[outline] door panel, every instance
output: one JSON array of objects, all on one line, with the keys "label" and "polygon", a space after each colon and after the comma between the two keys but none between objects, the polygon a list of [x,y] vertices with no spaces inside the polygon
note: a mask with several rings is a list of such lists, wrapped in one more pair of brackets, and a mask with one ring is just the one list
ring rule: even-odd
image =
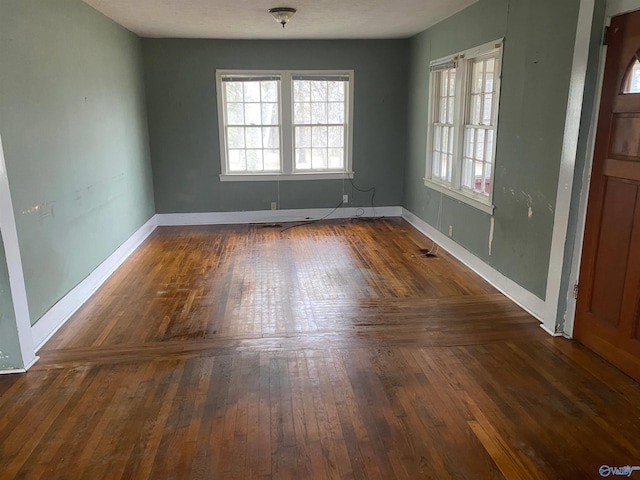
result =
[{"label": "door panel", "polygon": [[612,19],[611,24],[594,158],[585,231],[574,337],[638,380],[640,377],[640,93],[624,93],[635,80],[633,68],[640,48],[640,11]]},{"label": "door panel", "polygon": [[632,114],[615,114],[613,120],[613,130],[610,155],[613,157],[629,157],[624,159],[639,161],[640,151],[640,115]]},{"label": "door panel", "polygon": [[637,186],[611,178],[607,183],[603,209],[601,232],[596,252],[596,262],[590,313],[606,323],[616,327],[619,323],[631,239],[629,233],[632,229],[634,218],[634,212],[629,209],[619,207],[619,205],[634,204],[637,190]]}]

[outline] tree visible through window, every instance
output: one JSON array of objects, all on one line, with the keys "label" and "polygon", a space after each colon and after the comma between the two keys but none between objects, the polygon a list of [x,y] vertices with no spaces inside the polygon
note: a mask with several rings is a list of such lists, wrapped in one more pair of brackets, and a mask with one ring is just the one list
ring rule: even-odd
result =
[{"label": "tree visible through window", "polygon": [[223,77],[226,118],[225,127],[228,146],[228,171],[233,173],[244,172],[278,172],[280,168],[279,77],[260,78],[256,77]]},{"label": "tree visible through window", "polygon": [[351,108],[352,72],[279,72],[261,73],[217,71],[217,80],[221,139],[222,176],[235,176],[253,179],[257,175],[264,177],[272,174],[289,175],[291,180],[297,174],[304,174],[306,179],[311,174],[351,174],[351,157],[352,115]]},{"label": "tree visible through window", "polygon": [[343,170],[345,163],[346,113],[347,105],[348,77],[331,77],[319,78],[311,76],[300,76],[294,75],[293,80],[295,163],[296,171],[317,170]]}]

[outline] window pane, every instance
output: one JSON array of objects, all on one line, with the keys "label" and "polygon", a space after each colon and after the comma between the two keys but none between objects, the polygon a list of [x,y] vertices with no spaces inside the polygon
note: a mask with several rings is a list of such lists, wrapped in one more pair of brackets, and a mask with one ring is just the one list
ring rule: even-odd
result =
[{"label": "window pane", "polygon": [[484,90],[484,62],[476,62],[473,66],[473,72],[472,76],[473,82],[472,89],[472,93],[482,93]]},{"label": "window pane", "polygon": [[312,151],[312,169],[326,169],[328,165],[327,162],[327,150],[325,149],[314,148]]},{"label": "window pane", "polygon": [[230,171],[238,172],[239,171],[246,171],[246,163],[245,150],[238,150],[232,149],[234,150],[229,150],[229,167]]},{"label": "window pane", "polygon": [[227,81],[223,83],[227,100],[224,105],[225,111],[226,130],[227,166],[228,171],[238,173],[270,171],[281,171],[279,108],[279,80],[257,80],[255,81]]},{"label": "window pane", "polygon": [[492,125],[492,114],[493,98],[493,94],[486,94],[484,97],[484,103],[483,122],[482,120],[483,125]]},{"label": "window pane", "polygon": [[260,82],[242,82],[244,87],[244,102],[260,102]]},{"label": "window pane", "polygon": [[474,164],[474,173],[477,185],[476,184],[476,189],[480,189],[480,182],[482,178],[483,170],[483,162],[479,161],[475,161]]},{"label": "window pane", "polygon": [[344,103],[328,103],[328,123],[333,124],[342,124],[345,122],[344,117]]},{"label": "window pane", "polygon": [[264,171],[280,171],[280,154],[279,150],[275,149],[267,149],[263,151],[264,159]]},{"label": "window pane", "polygon": [[433,155],[432,176],[435,178],[440,178],[441,155],[439,151],[435,151]]},{"label": "window pane", "polygon": [[295,141],[296,147],[301,148],[306,148],[311,147],[311,127],[295,127]]},{"label": "window pane", "polygon": [[312,147],[327,147],[328,133],[328,127],[312,127]]},{"label": "window pane", "polygon": [[487,60],[486,61],[485,67],[486,73],[488,78],[493,76],[495,69],[496,60],[495,58],[491,58]]},{"label": "window pane", "polygon": [[346,83],[341,81],[337,82],[331,81],[333,82],[328,82],[328,100],[335,102],[344,102],[345,94],[345,87]]},{"label": "window pane", "polygon": [[467,157],[473,157],[475,141],[475,129],[471,128],[467,128],[465,131],[465,150],[464,155]]},{"label": "window pane", "polygon": [[627,73],[627,78],[626,83],[623,89],[623,93],[627,94],[634,93],[640,93],[640,61],[636,60],[631,68],[630,72]]},{"label": "window pane", "polygon": [[493,130],[489,130],[488,129],[486,139],[487,137],[486,159],[484,159],[488,162],[492,162],[493,160],[493,151],[494,147],[493,144],[494,132]]},{"label": "window pane", "polygon": [[328,150],[328,162],[329,168],[334,169],[342,169],[344,165],[343,156],[343,149],[338,149],[332,148]]},{"label": "window pane", "polygon": [[278,102],[277,82],[275,81],[261,81],[261,102]]},{"label": "window pane", "polygon": [[295,103],[294,108],[294,123],[299,124],[311,124],[311,103]]},{"label": "window pane", "polygon": [[227,136],[228,146],[230,149],[239,148],[245,148],[244,128],[240,127],[228,127],[227,132]]},{"label": "window pane", "polygon": [[262,171],[263,167],[262,150],[254,149],[246,149],[247,165],[247,171]]},{"label": "window pane", "polygon": [[485,129],[477,129],[476,133],[475,152],[474,158],[480,160],[484,160],[484,149]]},{"label": "window pane", "polygon": [[449,78],[448,71],[444,71],[439,74],[440,80],[440,94],[443,98],[444,97],[448,96],[449,88]]},{"label": "window pane", "polygon": [[243,82],[225,82],[224,84],[226,88],[226,98],[227,102],[243,102],[243,88],[242,86]]},{"label": "window pane", "polygon": [[451,155],[453,154],[454,136],[454,128],[452,127],[448,127],[449,139],[448,144],[448,148],[447,152],[450,156]]},{"label": "window pane", "polygon": [[465,158],[464,162],[463,171],[463,178],[462,183],[465,187],[472,188],[474,187],[473,162],[474,161],[468,158]]},{"label": "window pane", "polygon": [[262,103],[262,125],[276,125],[279,123],[279,119],[278,104],[276,103]]},{"label": "window pane", "polygon": [[328,98],[328,90],[326,81],[311,81],[311,102],[327,102]]},{"label": "window pane", "polygon": [[279,127],[262,127],[263,144],[264,148],[276,149],[279,148]]},{"label": "window pane", "polygon": [[311,103],[311,123],[316,124],[327,124],[327,103]]},{"label": "window pane", "polygon": [[307,149],[296,149],[296,169],[301,170],[307,170],[311,168],[311,148]]},{"label": "window pane", "polygon": [[453,124],[454,120],[454,100],[456,100],[452,97],[448,97],[447,114],[447,123],[452,124]]},{"label": "window pane", "polygon": [[228,125],[244,125],[244,109],[242,103],[227,103],[226,107],[227,115],[227,121]]},{"label": "window pane", "polygon": [[475,95],[471,97],[470,106],[470,118],[469,123],[476,125],[480,124],[480,118],[481,102],[482,100],[480,95]]},{"label": "window pane", "polygon": [[293,80],[294,102],[308,102],[311,100],[310,87],[310,81]]},{"label": "window pane", "polygon": [[[260,127],[248,127],[245,129],[246,147],[249,148],[262,148],[262,136]],[[249,161],[249,154],[246,159]]]},{"label": "window pane", "polygon": [[341,127],[328,127],[328,147],[344,147],[344,127],[340,126]]},{"label": "window pane", "polygon": [[449,128],[445,126],[442,130],[442,151],[445,152],[449,152]]},{"label": "window pane", "polygon": [[448,123],[448,111],[447,113],[448,105],[448,99],[449,98],[445,97],[440,100],[439,117],[437,121],[440,123]]},{"label": "window pane", "polygon": [[491,164],[487,163],[485,163],[485,177],[484,188],[483,193],[488,195],[490,193],[491,175]]},{"label": "window pane", "polygon": [[[489,49],[479,57],[459,60],[465,73],[464,78],[459,80],[456,86],[456,69],[442,70],[431,73],[430,80],[434,86],[431,91],[430,104],[433,108],[432,125],[431,177],[449,183],[454,183],[452,175],[454,169],[459,177],[455,179],[456,185],[459,181],[462,188],[475,191],[479,194],[487,194],[491,181],[494,143],[495,111],[499,92],[494,90],[498,86],[496,82],[499,77],[499,49]],[[459,156],[454,157],[454,140],[461,136]],[[461,110],[463,118],[458,119],[455,114]],[[456,92],[461,93],[464,97],[456,97]],[[457,156],[459,150],[455,148]]]},{"label": "window pane", "polygon": [[[313,80],[294,80],[293,89],[294,104],[293,109],[295,156],[295,169],[300,170],[308,169],[315,170],[321,170],[329,168],[333,170],[345,168],[346,164],[344,157],[347,91],[347,82],[343,81]],[[310,124],[312,127],[303,127]]]},{"label": "window pane", "polygon": [[261,125],[262,121],[261,120],[261,105],[258,103],[245,103],[245,121],[247,125]]}]

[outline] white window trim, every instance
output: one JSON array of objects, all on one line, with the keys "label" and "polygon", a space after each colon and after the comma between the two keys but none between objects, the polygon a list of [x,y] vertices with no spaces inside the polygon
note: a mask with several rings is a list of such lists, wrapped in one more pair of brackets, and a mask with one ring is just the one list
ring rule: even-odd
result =
[{"label": "white window trim", "polygon": [[432,76],[430,72],[429,93],[429,108],[426,161],[426,174],[423,180],[425,186],[465,203],[486,213],[492,215],[495,208],[492,202],[495,176],[496,170],[495,166],[497,141],[497,127],[498,123],[501,86],[503,47],[503,38],[460,52],[430,62],[430,66],[438,65],[454,61],[467,60],[481,56],[496,48],[500,49],[497,61],[499,74],[496,79],[496,88],[497,94],[493,107],[496,122],[493,147],[493,166],[490,190],[488,198],[462,187],[462,157],[464,136],[466,104],[471,86],[468,80],[467,62],[459,62],[456,68],[456,85],[455,96],[462,100],[455,103],[454,112],[454,137],[452,171],[452,179],[451,183],[432,178],[433,144],[433,123],[436,107],[432,101],[436,87],[431,80]]},{"label": "white window trim", "polygon": [[[354,70],[235,70],[217,69],[216,74],[216,85],[220,151],[221,173],[219,177],[221,182],[236,181],[274,181],[346,179],[354,178],[353,165],[353,150]],[[279,88],[279,110],[281,141],[280,145],[281,157],[281,171],[263,173],[249,172],[228,172],[227,144],[225,126],[225,113],[222,86],[222,77],[227,75],[266,76],[271,75],[280,77]],[[292,79],[293,75],[339,75],[348,77],[348,96],[346,117],[345,156],[345,168],[340,170],[329,170],[296,172],[293,159],[294,141],[293,137],[294,125],[292,116],[293,110]]]}]

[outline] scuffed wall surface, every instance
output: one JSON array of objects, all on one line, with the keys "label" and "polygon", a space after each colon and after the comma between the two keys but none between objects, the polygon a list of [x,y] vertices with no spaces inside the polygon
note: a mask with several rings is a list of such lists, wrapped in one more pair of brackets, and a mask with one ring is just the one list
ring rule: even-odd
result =
[{"label": "scuffed wall surface", "polygon": [[32,324],[115,250],[154,213],[154,205],[148,140],[140,39],[78,0],[3,0],[0,5],[0,125],[16,220]]},{"label": "scuffed wall surface", "polygon": [[157,213],[268,210],[272,201],[279,201],[279,209],[292,209],[334,207],[341,202],[343,193],[349,194],[350,206],[371,206],[371,193],[356,192],[348,180],[277,181],[255,182],[219,182],[221,167],[215,76],[216,69],[261,69],[354,70],[354,116],[353,155],[354,183],[363,189],[376,187],[375,206],[401,205],[407,134],[406,123],[408,40],[286,41],[182,40],[172,39],[144,39],[143,43],[154,185]]},{"label": "scuffed wall surface", "polygon": [[[437,226],[441,200],[442,210],[440,230],[446,234],[450,224],[453,229],[453,239],[493,267],[540,298],[545,299],[562,145],[579,4],[579,0],[482,0],[465,10],[411,39],[409,124],[410,128],[409,155],[405,173],[404,206],[433,226]],[[489,244],[491,216],[425,187],[422,180],[425,174],[427,124],[428,120],[429,61],[494,40],[505,37],[499,119],[497,136],[496,173],[493,202],[495,226],[491,248]]]}]

